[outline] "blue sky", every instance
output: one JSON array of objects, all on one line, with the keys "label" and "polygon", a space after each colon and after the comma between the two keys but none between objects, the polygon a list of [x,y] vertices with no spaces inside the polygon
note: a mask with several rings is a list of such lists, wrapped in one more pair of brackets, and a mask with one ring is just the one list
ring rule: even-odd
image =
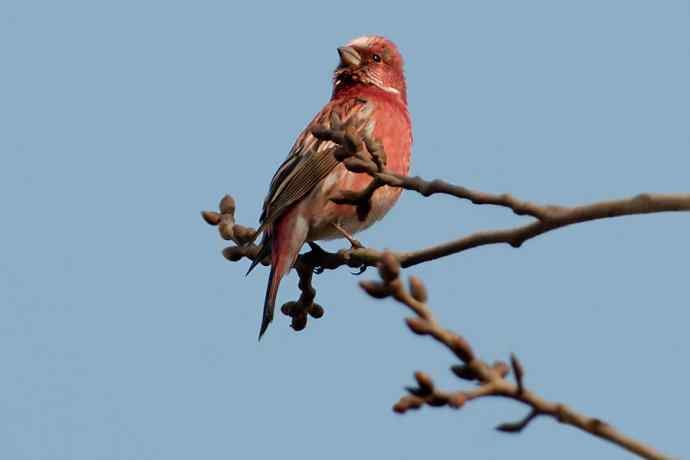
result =
[{"label": "blue sky", "polygon": [[[4,213],[0,253],[0,457],[11,460],[290,458],[318,459],[447,457],[493,459],[514,456],[545,459],[630,458],[624,451],[549,420],[538,420],[519,436],[502,435],[491,428],[524,415],[525,409],[507,401],[481,401],[458,412],[427,409],[399,417],[389,410],[419,368],[450,389],[461,386],[447,371],[453,357],[435,343],[412,335],[403,326],[404,311],[391,301],[372,301],[354,287],[358,279],[341,270],[317,277],[318,298],[327,315],[295,334],[280,315],[260,344],[256,340],[267,270],[243,277],[247,264],[230,264],[219,255],[224,243],[198,216],[201,209],[213,209],[224,192],[236,196],[240,221],[254,225],[271,176],[301,129],[330,96],[330,74],[337,62],[336,47],[361,34],[384,34],[396,42],[405,56],[415,140],[412,173],[492,192],[509,192],[525,199],[569,205],[647,192],[687,192],[690,157],[690,7],[689,1],[511,1],[399,4],[350,1],[341,4],[309,3],[130,1],[4,1],[0,7],[0,207]],[[676,456],[689,457],[686,417],[690,385],[687,280],[689,214],[667,214],[621,218],[563,229],[526,243],[521,249],[487,247],[407,270],[427,281],[434,310],[443,324],[465,335],[486,360],[504,359],[516,351],[526,368],[526,383],[546,397],[570,404]],[[383,222],[358,237],[377,248],[414,249],[483,229],[508,227],[524,221],[504,210],[474,206],[445,197],[424,198],[407,192]],[[294,273],[282,285],[279,304],[298,295]]]}]

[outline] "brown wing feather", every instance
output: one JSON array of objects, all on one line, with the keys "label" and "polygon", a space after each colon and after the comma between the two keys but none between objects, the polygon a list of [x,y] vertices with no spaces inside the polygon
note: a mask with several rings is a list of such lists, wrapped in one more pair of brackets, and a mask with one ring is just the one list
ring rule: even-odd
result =
[{"label": "brown wing feather", "polygon": [[262,225],[269,225],[289,207],[307,194],[339,164],[333,154],[336,147],[332,142],[322,143],[315,153],[308,154],[294,168],[282,183],[283,187],[273,196],[265,209],[265,214]]},{"label": "brown wing feather", "polygon": [[362,109],[367,108],[366,115],[370,115],[372,110],[367,100],[357,98],[348,100],[338,104],[329,104],[314,119],[306,130],[301,133],[295,145],[272,179],[268,195],[264,203],[263,211],[260,219],[261,225],[257,235],[270,225],[291,206],[305,196],[339,164],[333,154],[337,147],[335,143],[328,141],[320,142],[310,133],[310,127],[327,123],[331,113],[335,111],[343,121],[357,115]]}]

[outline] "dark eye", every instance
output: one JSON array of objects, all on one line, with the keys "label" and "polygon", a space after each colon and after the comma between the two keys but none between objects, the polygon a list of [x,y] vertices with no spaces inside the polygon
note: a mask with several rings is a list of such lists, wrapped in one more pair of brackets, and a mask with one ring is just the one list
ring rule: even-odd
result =
[{"label": "dark eye", "polygon": [[372,58],[374,62],[380,62],[381,60],[381,56],[378,54],[373,54]]}]

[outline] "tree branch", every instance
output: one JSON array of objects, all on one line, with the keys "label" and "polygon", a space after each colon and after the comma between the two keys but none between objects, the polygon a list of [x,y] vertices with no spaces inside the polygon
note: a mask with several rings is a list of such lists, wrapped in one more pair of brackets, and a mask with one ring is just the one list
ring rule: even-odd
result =
[{"label": "tree branch", "polygon": [[561,403],[548,401],[525,387],[523,382],[524,372],[522,365],[515,355],[511,355],[511,366],[517,383],[506,380],[511,368],[506,363],[498,362],[491,365],[479,359],[469,343],[462,337],[440,326],[427,304],[426,288],[418,278],[411,276],[407,290],[400,278],[400,265],[392,253],[384,253],[378,266],[382,281],[365,281],[360,283],[361,287],[374,298],[392,297],[410,309],[416,315],[405,319],[408,326],[414,334],[430,336],[450,350],[463,363],[450,368],[461,379],[475,381],[479,386],[474,389],[450,392],[437,389],[432,380],[427,374],[418,371],[414,374],[417,386],[407,388],[408,395],[402,397],[393,407],[394,411],[401,413],[427,405],[435,407],[448,406],[459,410],[466,402],[487,397],[500,397],[517,401],[529,407],[530,411],[524,418],[516,422],[504,423],[496,427],[499,431],[517,433],[521,431],[539,416],[548,416],[560,422],[574,427],[615,444],[645,459],[664,460],[671,458],[622,433],[609,424],[599,419],[587,416]]},{"label": "tree branch", "polygon": [[349,171],[369,174],[373,180],[367,187],[359,191],[343,191],[331,200],[339,204],[350,204],[357,207],[360,218],[371,208],[370,201],[375,191],[384,186],[395,187],[417,192],[426,197],[435,194],[444,194],[470,201],[474,204],[500,206],[510,209],[517,215],[527,215],[533,217],[535,221],[515,228],[477,232],[449,242],[416,251],[394,254],[404,268],[454,254],[476,247],[492,244],[508,244],[517,249],[526,241],[547,232],[573,224],[608,218],[630,215],[676,211],[690,211],[690,193],[668,194],[657,194],[643,193],[632,197],[573,207],[553,205],[540,205],[518,199],[509,194],[494,194],[474,190],[440,180],[427,181],[419,177],[402,176],[385,170],[385,154],[382,147],[366,135],[360,137],[344,127],[335,124],[336,128],[320,127],[312,132],[319,139],[332,141],[342,146],[336,156]]},{"label": "tree branch", "polygon": [[[458,378],[479,383],[474,389],[450,392],[437,389],[430,377],[420,371],[414,374],[418,386],[407,388],[408,392],[393,408],[400,413],[427,405],[460,408],[468,401],[497,396],[521,402],[531,410],[520,420],[499,425],[497,429],[503,432],[520,432],[539,416],[547,416],[611,442],[647,459],[668,459],[652,448],[621,433],[605,422],[579,413],[562,404],[545,400],[525,387],[523,366],[515,355],[511,355],[510,365],[503,362],[489,364],[479,359],[468,342],[460,336],[440,327],[427,305],[426,289],[419,279],[412,277],[406,290],[399,277],[400,269],[445,257],[477,247],[494,244],[508,244],[517,249],[526,241],[553,230],[579,223],[620,216],[675,211],[690,211],[690,194],[648,194],[572,207],[536,204],[520,200],[508,194],[494,194],[477,191],[438,180],[426,181],[419,177],[409,177],[393,174],[385,169],[385,151],[366,133],[364,138],[357,138],[350,127],[334,118],[330,128],[319,128],[312,133],[322,141],[328,140],[340,145],[333,155],[351,172],[370,174],[372,182],[361,191],[342,191],[331,201],[356,206],[358,217],[363,220],[371,208],[372,195],[381,187],[396,187],[417,192],[425,196],[443,193],[478,204],[506,207],[516,214],[535,218],[532,222],[512,228],[476,232],[449,242],[414,251],[400,252],[382,252],[372,248],[358,247],[328,253],[312,242],[311,250],[300,255],[295,263],[301,294],[298,300],[284,304],[280,310],[292,318],[292,329],[303,330],[309,317],[320,318],[325,312],[315,301],[316,291],[312,284],[313,274],[346,266],[357,268],[377,266],[383,282],[363,282],[360,286],[375,298],[392,297],[412,310],[416,316],[405,319],[408,326],[415,334],[430,336],[453,352],[460,362],[450,368]],[[220,202],[220,212],[204,211],[201,215],[208,224],[217,226],[222,238],[235,244],[224,249],[223,254],[228,260],[257,259],[260,249],[254,242],[257,230],[237,224],[234,216],[236,207],[233,199],[226,195]],[[506,380],[512,368],[516,383]],[[270,257],[265,257],[260,263],[270,265]]]},{"label": "tree branch", "polygon": [[[513,228],[476,232],[458,239],[419,250],[393,253],[403,267],[408,267],[462,252],[476,247],[494,244],[508,244],[517,249],[526,241],[553,230],[579,223],[622,216],[677,211],[690,211],[690,194],[685,193],[673,194],[651,194],[647,193],[623,199],[606,201],[576,207],[542,206],[517,200],[509,195],[495,195],[471,191],[462,187],[457,188],[467,190],[467,198],[479,204],[492,204],[508,207],[518,214],[540,215],[541,219]],[[258,250],[255,245],[246,243],[254,233],[254,229],[234,224],[234,207],[226,209],[226,214],[209,211],[201,213],[208,224],[218,225],[222,237],[241,245],[228,248],[223,252],[230,261],[237,261],[245,257],[254,260]],[[354,248],[333,253],[324,251],[319,255],[311,255],[311,261],[317,266],[327,269],[335,269],[344,265],[352,267],[375,266],[380,260],[381,252],[372,248]],[[418,178],[413,178],[415,183],[424,182]],[[232,218],[226,215],[232,209]],[[424,184],[433,184],[439,182],[433,181]],[[223,200],[233,200],[227,196]],[[451,189],[456,186],[447,184]],[[271,262],[261,261],[266,265]]]},{"label": "tree branch", "polygon": [[397,255],[403,267],[408,267],[454,254],[480,246],[495,244],[508,244],[517,249],[526,241],[553,230],[579,223],[622,216],[677,211],[690,211],[690,194],[653,194],[645,193],[629,198],[606,201],[575,207],[539,206],[509,198],[510,201],[514,200],[515,208],[509,207],[518,213],[540,214],[542,218],[521,226],[507,229],[476,232],[453,241],[411,252],[401,253]]},{"label": "tree branch", "polygon": [[[374,172],[382,168],[384,154],[379,153],[372,156],[378,161],[369,161],[372,175],[383,178],[363,190],[361,196],[352,198],[360,217],[365,216],[370,208],[369,200],[376,188],[374,184],[385,183],[417,191],[423,194],[445,193],[472,201],[477,204],[489,204],[506,207],[518,214],[539,216],[536,221],[520,226],[507,229],[476,232],[452,241],[414,251],[391,253],[402,267],[408,267],[462,252],[476,247],[494,244],[508,244],[517,249],[526,241],[547,232],[573,224],[619,216],[674,211],[690,211],[690,194],[641,194],[630,198],[600,202],[577,207],[541,206],[519,200],[507,194],[497,195],[474,191],[440,181],[427,182],[418,177],[412,178]],[[327,269],[332,270],[345,266],[362,269],[375,266],[381,261],[382,253],[374,248],[354,247],[334,252],[325,251],[312,242],[310,251],[299,256],[295,265],[300,279],[301,297],[296,301],[283,305],[280,311],[292,318],[292,327],[298,332],[306,327],[308,315],[317,318],[323,317],[324,309],[313,302],[315,293],[312,283],[312,272],[320,273]],[[236,262],[245,258],[253,260],[259,255],[259,247],[252,242],[256,236],[256,229],[236,224],[235,219],[236,202],[227,194],[219,204],[219,212],[203,211],[201,216],[208,224],[217,226],[222,239],[233,241],[235,245],[224,249],[223,254],[228,260]],[[265,266],[270,265],[270,256],[259,262]],[[372,145],[367,147],[376,153],[378,146]],[[307,293],[314,290],[314,296]]]}]

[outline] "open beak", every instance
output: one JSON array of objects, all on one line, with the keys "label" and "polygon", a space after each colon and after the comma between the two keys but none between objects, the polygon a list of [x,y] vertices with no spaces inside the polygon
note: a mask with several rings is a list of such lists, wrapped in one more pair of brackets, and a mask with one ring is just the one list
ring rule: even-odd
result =
[{"label": "open beak", "polygon": [[354,68],[359,66],[361,62],[361,55],[352,47],[346,46],[338,48],[338,52],[340,57],[341,66]]}]

